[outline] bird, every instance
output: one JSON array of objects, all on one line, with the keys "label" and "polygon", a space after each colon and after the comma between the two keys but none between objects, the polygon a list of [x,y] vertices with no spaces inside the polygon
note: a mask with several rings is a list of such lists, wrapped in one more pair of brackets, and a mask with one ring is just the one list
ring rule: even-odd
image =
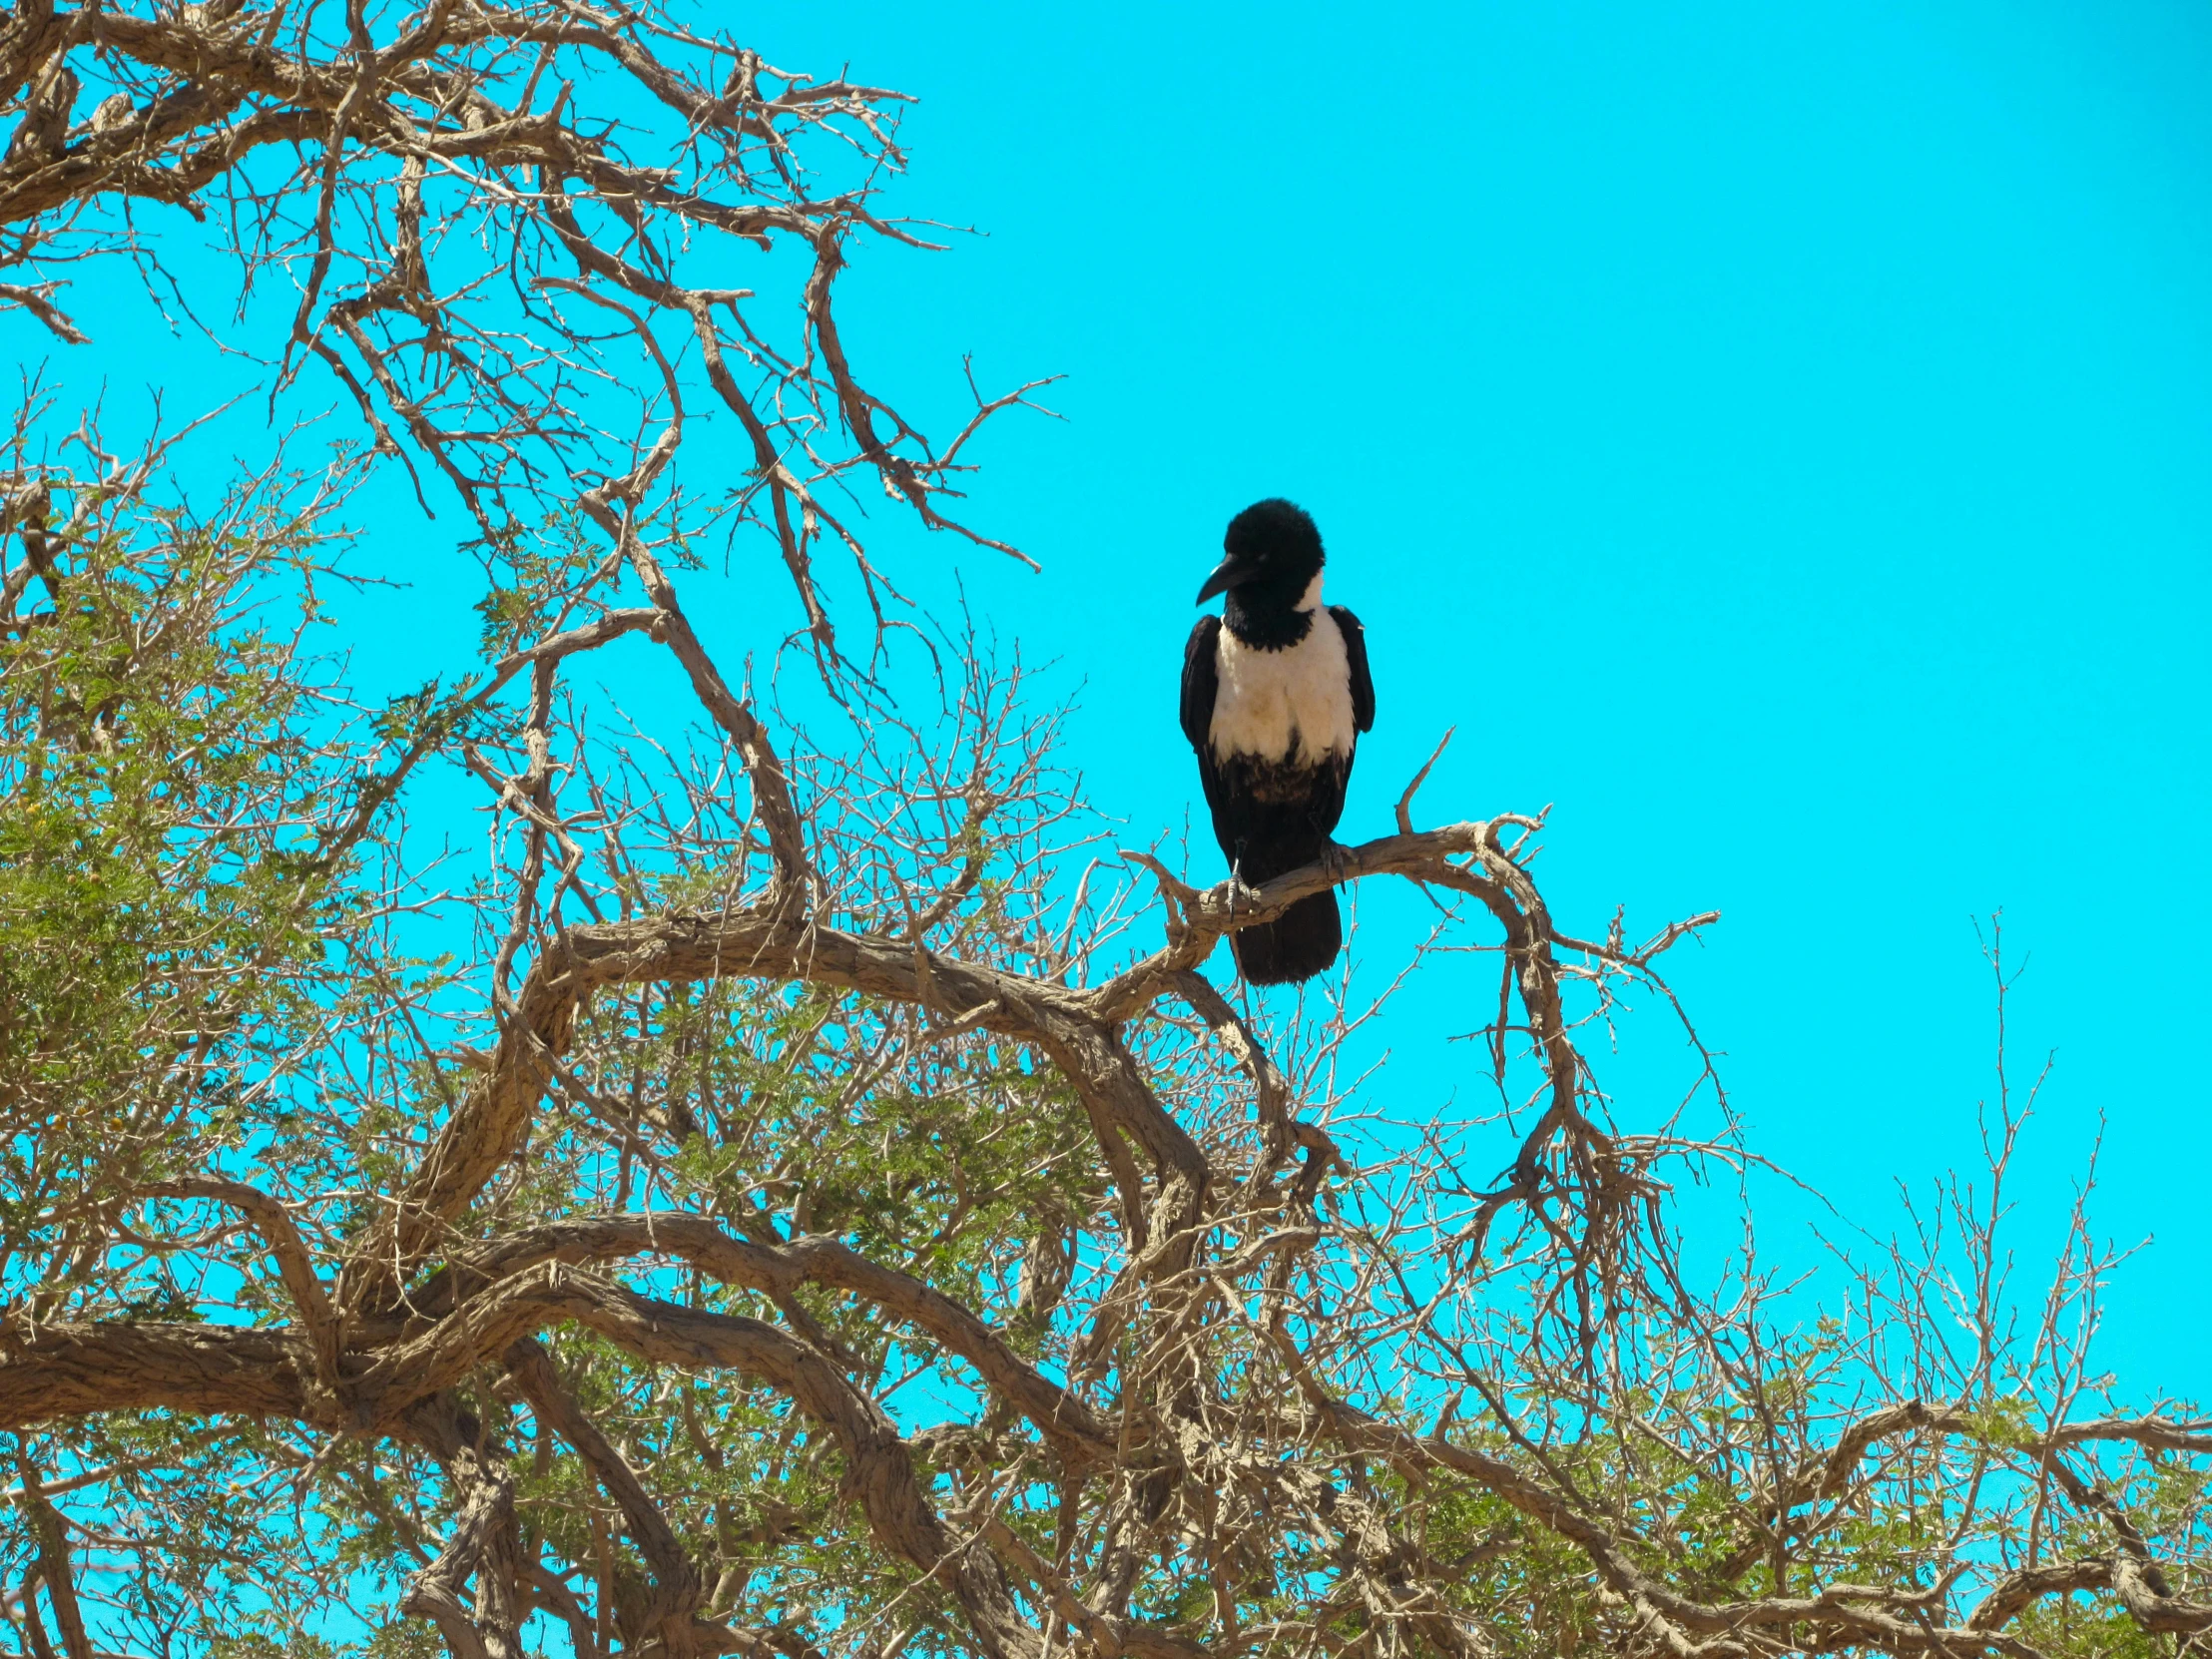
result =
[{"label": "bird", "polygon": [[[1290,500],[1272,497],[1249,506],[1229,521],[1222,561],[1201,586],[1197,604],[1226,595],[1222,614],[1201,616],[1186,645],[1181,685],[1181,726],[1194,750],[1216,836],[1236,875],[1252,886],[1332,855],[1360,735],[1373,729],[1376,703],[1363,626],[1349,609],[1322,605],[1324,546],[1314,518]],[[1341,916],[1334,888],[1301,899],[1276,919],[1234,931],[1232,945],[1240,973],[1255,986],[1302,982],[1328,969],[1342,946]]]}]

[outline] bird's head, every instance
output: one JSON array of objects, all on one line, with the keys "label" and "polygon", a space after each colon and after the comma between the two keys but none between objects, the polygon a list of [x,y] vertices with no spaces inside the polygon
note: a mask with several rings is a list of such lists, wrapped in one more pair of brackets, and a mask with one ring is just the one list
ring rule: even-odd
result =
[{"label": "bird's head", "polygon": [[1234,589],[1240,602],[1264,610],[1297,608],[1321,573],[1325,560],[1322,538],[1310,514],[1286,499],[1270,498],[1248,507],[1231,520],[1224,538],[1225,558],[1200,589],[1197,604]]}]

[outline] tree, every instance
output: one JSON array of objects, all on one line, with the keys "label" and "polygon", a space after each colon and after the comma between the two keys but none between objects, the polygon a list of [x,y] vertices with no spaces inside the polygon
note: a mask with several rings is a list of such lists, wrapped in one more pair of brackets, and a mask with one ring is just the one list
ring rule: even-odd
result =
[{"label": "tree", "polygon": [[[202,219],[254,286],[290,282],[272,395],[322,374],[359,415],[360,446],[308,457],[303,435],[205,509],[180,483],[183,430],[125,456],[29,396],[11,444],[0,634],[0,1088],[8,1163],[0,1198],[0,1422],[15,1438],[6,1610],[30,1653],[422,1650],[785,1654],[1442,1655],[2113,1654],[2203,1651],[2203,1420],[2115,1405],[2085,1357],[2103,1267],[2084,1216],[2042,1302],[2008,1291],[2001,1183],[2031,1095],[1991,1104],[1987,1181],[1945,1185],[1922,1235],[1840,1280],[1832,1318],[1811,1321],[1750,1249],[1717,1283],[1696,1283],[1675,1248],[1668,1182],[1751,1154],[1601,1098],[1576,1034],[1633,990],[1671,1006],[1659,963],[1699,916],[1636,946],[1562,930],[1532,877],[1533,817],[1413,828],[1414,778],[1389,835],[1259,889],[1189,884],[1156,849],[1114,855],[1014,658],[971,631],[915,642],[858,534],[861,479],[929,527],[995,547],[949,513],[972,434],[1035,388],[990,398],[939,448],[855,377],[831,303],[852,239],[919,240],[872,206],[899,157],[887,90],[791,74],[662,14],[546,4],[250,11],[18,5],[0,38],[15,129],[0,176],[7,299],[77,340],[56,268],[132,259],[161,287],[176,215]],[[1499,1118],[1381,1126],[1336,1070],[1375,1009],[1254,1007],[1207,975],[1223,936],[1335,881],[1416,881],[1442,908],[1438,935],[1497,953],[1488,1056]],[[343,564],[346,492],[372,466],[408,469],[427,507],[460,503],[486,571],[483,661],[383,710],[361,711],[313,632]],[[780,706],[711,653],[677,596],[708,537],[770,541],[794,587],[812,680]],[[478,781],[496,830],[464,887],[401,819],[434,763]],[[744,432],[753,467],[727,499],[687,490],[679,463],[700,381]],[[579,671],[622,654],[672,663],[696,710],[629,728]],[[801,335],[781,344],[720,264],[748,244],[796,287]],[[851,559],[873,634],[848,653],[819,570],[825,531]]]}]

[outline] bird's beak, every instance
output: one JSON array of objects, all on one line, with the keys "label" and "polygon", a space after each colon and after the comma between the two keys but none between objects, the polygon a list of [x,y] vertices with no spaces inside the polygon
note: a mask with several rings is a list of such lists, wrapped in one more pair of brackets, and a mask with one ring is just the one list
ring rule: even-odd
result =
[{"label": "bird's beak", "polygon": [[1195,604],[1204,604],[1210,599],[1257,576],[1260,570],[1256,563],[1231,556],[1213,571],[1200,590]]}]

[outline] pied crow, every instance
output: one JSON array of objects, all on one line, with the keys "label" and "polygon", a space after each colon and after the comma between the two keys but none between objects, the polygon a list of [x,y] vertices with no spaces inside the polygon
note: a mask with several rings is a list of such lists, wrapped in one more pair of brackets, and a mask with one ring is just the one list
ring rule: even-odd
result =
[{"label": "pied crow", "polygon": [[[1253,885],[1319,860],[1329,848],[1343,809],[1358,736],[1373,727],[1375,698],[1361,623],[1348,609],[1321,605],[1324,546],[1312,517],[1287,499],[1259,501],[1233,518],[1224,539],[1226,558],[1200,588],[1198,604],[1225,593],[1224,613],[1200,618],[1187,643],[1181,687],[1181,725],[1196,755],[1218,841],[1238,875]],[[1254,984],[1296,983],[1322,972],[1335,959],[1343,936],[1334,889],[1301,900],[1275,921],[1237,931],[1231,937],[1239,969]]]}]

